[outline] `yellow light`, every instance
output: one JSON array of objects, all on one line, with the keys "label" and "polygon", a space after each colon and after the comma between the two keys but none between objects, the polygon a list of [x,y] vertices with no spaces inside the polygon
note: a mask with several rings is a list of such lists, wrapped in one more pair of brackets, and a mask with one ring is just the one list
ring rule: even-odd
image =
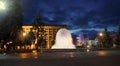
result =
[{"label": "yellow light", "polygon": [[99,51],[98,54],[100,56],[106,56],[107,54],[107,52],[105,51]]},{"label": "yellow light", "polygon": [[13,41],[8,42],[11,44],[12,42]]},{"label": "yellow light", "polygon": [[103,33],[99,33],[99,36],[103,36]]},{"label": "yellow light", "polygon": [[31,49],[34,49],[35,47],[35,45],[33,43],[31,46]]},{"label": "yellow light", "polygon": [[29,57],[28,54],[24,53],[19,54],[19,57],[22,58],[28,58]]},{"label": "yellow light", "polygon": [[87,45],[87,47],[86,51],[89,52],[90,52],[91,46],[89,45]]},{"label": "yellow light", "polygon": [[90,49],[85,50],[88,52],[90,52]]},{"label": "yellow light", "polygon": [[32,53],[37,53],[37,51],[35,50],[33,50]]},{"label": "yellow light", "polygon": [[0,9],[5,10],[6,9],[5,4],[5,3],[1,1],[0,4]]},{"label": "yellow light", "polygon": [[90,45],[87,45],[87,49],[91,48],[90,47]]},{"label": "yellow light", "polygon": [[17,46],[17,49],[20,49],[20,46]]},{"label": "yellow light", "polygon": [[33,55],[34,58],[38,58],[38,52],[35,50],[32,51]]},{"label": "yellow light", "polygon": [[26,36],[26,33],[23,33],[23,36]]}]

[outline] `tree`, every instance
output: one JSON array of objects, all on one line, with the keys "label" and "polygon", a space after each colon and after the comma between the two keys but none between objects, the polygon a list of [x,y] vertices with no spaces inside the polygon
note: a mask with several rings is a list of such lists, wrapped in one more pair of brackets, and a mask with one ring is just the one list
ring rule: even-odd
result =
[{"label": "tree", "polygon": [[17,39],[18,37],[18,31],[20,34],[20,32],[22,28],[23,17],[22,13],[23,11],[20,5],[21,0],[10,0],[12,1],[6,0],[10,3],[5,6],[8,7],[5,11],[6,13],[4,19],[1,20],[0,25],[0,35],[3,41],[3,45],[5,45],[8,41],[12,41],[14,45],[15,44],[17,43],[19,39]]},{"label": "tree", "polygon": [[[17,37],[19,37],[17,34],[17,32],[21,32],[22,30],[23,21],[23,17],[22,13],[23,11],[20,5],[20,0],[13,0],[11,7],[12,7],[10,11],[11,12],[10,17],[11,20],[10,21],[12,25],[11,24],[10,35],[11,36],[14,38],[12,39],[13,41],[16,40]],[[18,38],[18,40],[19,40],[19,39]]]},{"label": "tree", "polygon": [[34,42],[35,38],[34,34],[31,28],[30,31],[25,37],[25,44],[29,45],[33,44],[31,43]]},{"label": "tree", "polygon": [[111,39],[109,33],[107,29],[107,26],[105,26],[103,34],[102,43],[104,47],[108,48],[112,46]]},{"label": "tree", "polygon": [[35,36],[37,40],[37,44],[36,45],[37,47],[41,46],[42,48],[42,46],[45,42],[45,38],[46,34],[45,36],[45,31],[43,27],[44,27],[44,24],[40,16],[40,11],[35,18],[34,22],[32,23],[33,25],[33,29],[36,30],[35,35],[37,36]]},{"label": "tree", "polygon": [[118,30],[116,35],[115,44],[118,46],[116,47],[120,46],[120,23],[118,26]]},{"label": "tree", "polygon": [[23,17],[22,13],[23,11],[20,5],[20,0],[14,0],[10,1],[10,4],[8,4],[9,8],[7,11],[7,14],[1,25],[5,25],[1,27],[3,28],[0,30],[2,32],[4,33],[2,33],[3,37],[6,37],[6,39],[10,39],[14,42],[15,39],[16,41],[18,31],[21,31],[23,22]]}]

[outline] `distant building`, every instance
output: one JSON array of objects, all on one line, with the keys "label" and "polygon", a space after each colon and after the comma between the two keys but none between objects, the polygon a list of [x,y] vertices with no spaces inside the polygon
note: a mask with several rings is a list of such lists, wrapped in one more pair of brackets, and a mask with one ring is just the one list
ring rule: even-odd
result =
[{"label": "distant building", "polygon": [[97,47],[98,45],[98,41],[96,40],[90,40],[86,41],[88,43],[85,43],[91,47]]},{"label": "distant building", "polygon": [[[47,26],[42,26],[43,30],[44,28],[45,33],[43,33],[47,35],[42,38],[46,38],[46,48],[49,48],[47,49],[51,48],[51,46],[53,43],[54,42],[57,31],[61,28],[66,28],[66,26],[64,25],[45,25]],[[24,32],[24,33],[28,34],[30,31],[32,27],[33,29],[33,26],[31,25],[23,25],[22,28]],[[33,31],[32,29],[33,33],[35,32],[34,28]]]}]

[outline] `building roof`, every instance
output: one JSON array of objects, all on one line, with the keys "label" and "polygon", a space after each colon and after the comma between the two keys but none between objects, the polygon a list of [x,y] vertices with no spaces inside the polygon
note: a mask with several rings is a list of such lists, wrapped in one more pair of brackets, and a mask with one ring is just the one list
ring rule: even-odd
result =
[{"label": "building roof", "polygon": [[[43,25],[46,26],[62,26],[67,27],[67,25]],[[25,26],[31,26],[33,25],[27,24],[22,25]]]}]

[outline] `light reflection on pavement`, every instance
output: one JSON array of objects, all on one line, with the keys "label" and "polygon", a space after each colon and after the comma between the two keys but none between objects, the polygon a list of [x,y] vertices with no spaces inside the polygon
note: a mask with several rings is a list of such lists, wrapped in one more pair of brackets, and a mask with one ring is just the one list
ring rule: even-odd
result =
[{"label": "light reflection on pavement", "polygon": [[74,52],[41,52],[43,53],[34,51],[30,53],[20,53],[4,54],[0,54],[0,66],[120,66],[120,62],[119,60],[120,56],[120,52],[119,50],[115,51],[109,51],[101,50],[103,51],[99,51],[79,52],[80,51]]},{"label": "light reflection on pavement", "polygon": [[48,59],[61,58],[80,58],[89,57],[93,57],[98,56],[96,57],[107,56],[116,55],[120,55],[120,51],[97,51],[83,52],[44,52],[42,53],[34,51],[31,53],[20,53],[8,54],[4,55],[0,54],[0,59],[3,58],[1,59],[6,59],[10,57],[13,58],[20,58],[18,59],[23,58],[21,59],[32,58],[36,59],[39,58]]}]

